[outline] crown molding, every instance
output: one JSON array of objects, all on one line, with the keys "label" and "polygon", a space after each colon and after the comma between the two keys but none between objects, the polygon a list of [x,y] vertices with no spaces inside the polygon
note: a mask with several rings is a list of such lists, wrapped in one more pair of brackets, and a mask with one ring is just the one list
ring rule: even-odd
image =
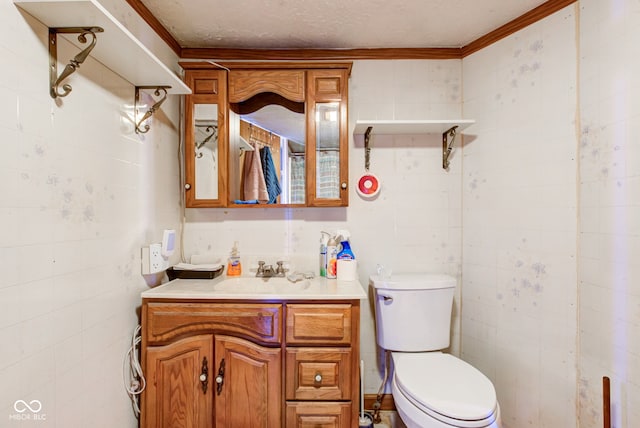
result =
[{"label": "crown molding", "polygon": [[461,57],[461,49],[457,48],[382,48],[360,49],[245,49],[223,48],[182,48],[181,57],[187,59],[243,60],[278,60],[305,61],[316,60],[321,61],[344,60],[358,60],[371,59],[375,60],[386,59],[457,59]]},{"label": "crown molding", "polygon": [[562,9],[576,2],[578,0],[550,0],[546,2],[515,19],[477,39],[461,48],[461,53],[463,58],[493,44],[502,39],[528,26],[533,24]]},{"label": "crown molding", "polygon": [[423,59],[461,59],[486,47],[578,1],[579,0],[550,0],[496,29],[460,48],[439,48],[435,47],[409,48],[372,48],[350,49],[257,49],[235,48],[197,48],[181,47],[175,39],[140,0],[125,0],[174,51],[182,59],[207,59],[223,61],[251,60],[274,61],[297,61],[366,60]]}]

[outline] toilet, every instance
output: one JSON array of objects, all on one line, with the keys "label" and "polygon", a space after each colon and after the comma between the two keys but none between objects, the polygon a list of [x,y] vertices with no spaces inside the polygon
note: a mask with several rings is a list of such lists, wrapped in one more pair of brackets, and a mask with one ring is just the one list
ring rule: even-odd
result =
[{"label": "toilet", "polygon": [[473,366],[441,350],[449,347],[452,308],[456,279],[447,275],[433,274],[395,274],[390,277],[371,276],[370,282],[375,294],[376,331],[378,345],[391,353],[393,364],[391,387],[396,408],[400,417],[408,428],[501,428],[500,411],[494,387],[490,380]]}]

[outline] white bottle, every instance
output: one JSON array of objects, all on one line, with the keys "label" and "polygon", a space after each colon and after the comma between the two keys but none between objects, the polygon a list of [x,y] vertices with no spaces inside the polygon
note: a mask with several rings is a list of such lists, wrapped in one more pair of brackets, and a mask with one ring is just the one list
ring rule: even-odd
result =
[{"label": "white bottle", "polygon": [[321,232],[320,246],[319,263],[319,273],[321,277],[326,277],[327,269],[327,246],[330,234],[326,232]]},{"label": "white bottle", "polygon": [[338,243],[336,237],[331,237],[327,244],[327,264],[326,277],[329,279],[335,279],[337,276],[337,255],[339,250]]}]

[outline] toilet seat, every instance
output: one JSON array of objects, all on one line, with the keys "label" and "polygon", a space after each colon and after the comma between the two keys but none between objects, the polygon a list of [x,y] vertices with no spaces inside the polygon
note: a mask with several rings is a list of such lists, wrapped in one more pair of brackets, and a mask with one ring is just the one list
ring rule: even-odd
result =
[{"label": "toilet seat", "polygon": [[438,352],[412,353],[397,353],[392,353],[394,364],[393,388],[420,412],[451,426],[469,428],[491,427],[499,416],[495,390],[490,380],[471,365],[451,355]]}]

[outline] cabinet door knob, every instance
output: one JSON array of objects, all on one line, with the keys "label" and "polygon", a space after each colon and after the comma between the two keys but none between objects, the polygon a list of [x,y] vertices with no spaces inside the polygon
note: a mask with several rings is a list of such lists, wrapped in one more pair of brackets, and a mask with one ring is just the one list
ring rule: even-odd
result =
[{"label": "cabinet door knob", "polygon": [[348,186],[346,182],[342,182],[341,185],[341,189],[345,190],[345,188],[346,190]]},{"label": "cabinet door knob", "polygon": [[317,373],[314,378],[314,381],[317,383],[321,383],[322,381],[322,375],[319,373]]},{"label": "cabinet door knob", "polygon": [[225,363],[224,357],[220,363],[220,368],[219,366],[218,374],[215,379],[215,380],[217,384],[217,395],[221,394],[224,381]]},{"label": "cabinet door knob", "polygon": [[208,385],[208,362],[206,356],[203,358],[201,372],[199,379],[201,383],[203,394],[206,394]]},{"label": "cabinet door knob", "polygon": [[190,190],[191,186],[189,183],[186,183],[184,187],[185,187],[185,190]]}]

